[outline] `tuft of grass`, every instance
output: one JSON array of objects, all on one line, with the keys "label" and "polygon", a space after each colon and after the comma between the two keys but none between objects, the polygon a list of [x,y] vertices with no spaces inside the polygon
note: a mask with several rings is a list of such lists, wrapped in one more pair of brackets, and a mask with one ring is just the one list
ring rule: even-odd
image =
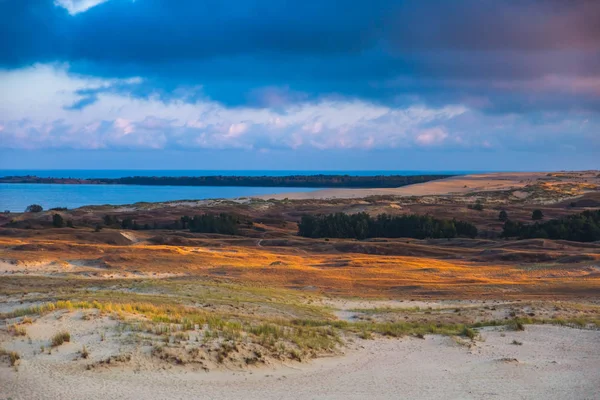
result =
[{"label": "tuft of grass", "polygon": [[16,364],[20,359],[20,354],[15,351],[11,351],[9,354],[9,361],[11,366],[15,366]]},{"label": "tuft of grass", "polygon": [[20,359],[21,358],[19,353],[15,351],[7,351],[1,348],[0,349],[0,356],[7,356],[9,360],[10,366],[15,366]]},{"label": "tuft of grass", "polygon": [[80,354],[83,359],[87,359],[89,356],[89,352],[86,347],[85,344],[82,349]]},{"label": "tuft of grass", "polygon": [[358,334],[358,336],[360,339],[369,340],[373,339],[373,337],[372,333],[366,330],[364,330]]},{"label": "tuft of grass", "polygon": [[522,345],[523,343],[519,341],[515,340],[514,339],[511,343],[511,344],[516,345]]},{"label": "tuft of grass", "polygon": [[65,342],[70,342],[71,338],[70,333],[66,331],[62,331],[54,335],[51,340],[51,345],[52,347],[56,347],[61,345]]},{"label": "tuft of grass", "polygon": [[27,332],[24,326],[20,325],[16,324],[11,325],[9,329],[9,330],[13,335],[18,336],[26,336],[27,334]]},{"label": "tuft of grass", "polygon": [[513,319],[508,325],[509,328],[516,331],[524,331],[525,329],[524,323],[521,321],[517,319]]},{"label": "tuft of grass", "polygon": [[477,333],[474,329],[467,327],[466,326],[463,330],[462,334],[472,340],[473,340],[477,337]]}]

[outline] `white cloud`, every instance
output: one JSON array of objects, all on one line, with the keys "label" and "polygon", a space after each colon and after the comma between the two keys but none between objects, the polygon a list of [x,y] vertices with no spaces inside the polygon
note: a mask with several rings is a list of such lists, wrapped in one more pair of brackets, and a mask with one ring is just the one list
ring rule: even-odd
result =
[{"label": "white cloud", "polygon": [[435,128],[426,129],[420,132],[416,137],[415,141],[419,144],[425,146],[439,145],[448,137],[448,133],[446,131],[443,127],[433,127]]},{"label": "white cloud", "polygon": [[55,0],[54,3],[57,7],[58,6],[65,8],[71,15],[75,15],[86,11],[89,9],[109,0]]},{"label": "white cloud", "polygon": [[224,135],[228,138],[235,138],[240,136],[245,132],[248,130],[248,125],[245,123],[234,123],[229,126],[227,134],[228,135]]},{"label": "white cloud", "polygon": [[[191,103],[180,100],[164,102],[157,96],[137,98],[110,88],[116,86],[144,84],[140,78],[120,79],[104,79],[70,74],[66,64],[40,64],[18,70],[0,70],[0,148],[67,148],[84,149],[113,148],[207,148],[212,149],[235,148],[265,150],[281,148],[350,149],[385,149],[438,146],[453,146],[479,148],[505,146],[532,146],[544,141],[539,139],[550,134],[558,144],[565,137],[571,142],[575,125],[581,138],[598,132],[598,119],[575,115],[561,120],[554,116],[541,116],[535,124],[519,116],[487,116],[460,105],[450,105],[434,108],[419,105],[397,108],[356,100],[339,99],[290,104],[283,108],[229,108],[206,99]],[[94,101],[81,109],[68,108],[90,95],[82,92],[96,91]]]}]

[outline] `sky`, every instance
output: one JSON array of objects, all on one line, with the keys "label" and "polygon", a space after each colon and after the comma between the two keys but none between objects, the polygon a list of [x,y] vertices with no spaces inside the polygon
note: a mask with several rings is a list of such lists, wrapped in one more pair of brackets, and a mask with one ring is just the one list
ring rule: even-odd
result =
[{"label": "sky", "polygon": [[600,1],[592,0],[380,0],[358,1],[309,0],[301,1],[273,0],[0,0],[0,169],[268,169],[291,170],[523,170],[600,169]]}]

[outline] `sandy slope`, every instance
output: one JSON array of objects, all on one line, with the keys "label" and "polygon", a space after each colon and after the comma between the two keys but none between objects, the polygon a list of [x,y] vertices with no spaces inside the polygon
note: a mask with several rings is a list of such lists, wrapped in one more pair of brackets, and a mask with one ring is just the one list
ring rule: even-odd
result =
[{"label": "sandy slope", "polygon": [[[549,326],[528,326],[525,332],[504,332],[497,330],[481,332],[484,339],[471,348],[461,345],[446,337],[429,336],[424,340],[414,339],[363,341],[357,344],[358,349],[345,356],[317,361],[311,364],[278,369],[247,372],[190,372],[176,367],[159,372],[136,373],[131,367],[87,371],[71,366],[53,368],[41,357],[21,364],[18,373],[5,366],[0,366],[0,398],[25,399],[249,399],[368,399],[490,399],[597,399],[600,393],[600,332]],[[524,344],[518,346],[510,343],[515,339]]]},{"label": "sandy slope", "polygon": [[[544,172],[514,172],[510,173],[498,173],[476,174],[460,176],[397,188],[381,189],[329,189],[298,193],[287,193],[261,196],[265,199],[282,199],[286,198],[295,200],[306,199],[352,198],[363,198],[369,196],[387,195],[404,196],[416,196],[461,194],[475,192],[508,190],[522,188],[533,183],[538,179],[547,177],[548,173]],[[591,182],[600,181],[597,177],[598,171],[589,171],[587,172],[575,172],[570,174],[579,179],[587,179]]]}]

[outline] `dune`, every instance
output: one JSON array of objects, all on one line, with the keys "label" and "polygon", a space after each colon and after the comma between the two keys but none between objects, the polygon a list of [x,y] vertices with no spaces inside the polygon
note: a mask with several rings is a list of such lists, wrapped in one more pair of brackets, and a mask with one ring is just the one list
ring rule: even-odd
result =
[{"label": "dune", "polygon": [[[0,367],[0,398],[25,399],[160,399],[168,398],[187,399],[274,399],[289,398],[372,399],[407,398],[434,399],[448,398],[473,399],[503,398],[586,399],[597,398],[600,381],[600,348],[596,345],[600,339],[600,332],[550,326],[528,326],[525,332],[506,331],[493,329],[480,331],[484,340],[466,344],[457,343],[453,338],[431,335],[424,338],[361,340],[344,356],[317,360],[308,364],[292,364],[275,369],[260,368],[235,371],[196,372],[175,367],[167,370],[136,372],[145,365],[132,366],[128,364],[110,369],[89,371],[68,365],[73,363],[68,347],[53,356],[39,357],[32,361],[22,363],[17,371],[4,366]],[[65,366],[49,368],[51,357],[63,357]]]}]

